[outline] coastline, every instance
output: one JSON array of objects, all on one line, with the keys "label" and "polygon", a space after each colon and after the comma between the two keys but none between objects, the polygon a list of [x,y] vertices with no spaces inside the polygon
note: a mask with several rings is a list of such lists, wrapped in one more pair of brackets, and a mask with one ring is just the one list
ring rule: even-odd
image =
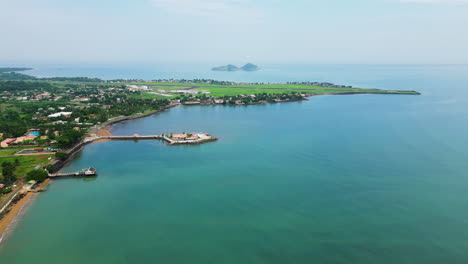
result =
[{"label": "coastline", "polygon": [[[34,199],[40,194],[38,193],[27,192],[25,196],[9,206],[9,210],[4,217],[0,219],[0,244],[6,240],[7,236],[13,232],[16,225],[21,219]],[[112,136],[111,130],[115,124],[127,121],[146,117],[160,113],[174,107],[184,105],[177,102],[177,104],[171,104],[158,110],[151,111],[147,113],[124,117],[108,121],[93,129],[89,132],[101,136]],[[109,141],[109,139],[100,139],[95,141],[87,142],[80,141],[67,150],[69,156],[64,160],[58,161],[54,159],[50,161],[55,161],[54,171],[59,171],[66,165],[73,160],[73,157],[82,150],[85,146],[89,144]],[[274,102],[261,102],[253,104],[241,105],[242,106],[256,105],[276,103],[301,102],[309,97],[323,95],[347,95],[370,94],[375,94],[373,93],[330,93],[326,94],[309,94],[302,100],[293,100]],[[38,186],[37,190],[44,190],[52,181],[48,179]],[[218,104],[211,104],[199,104],[202,105],[219,105]]]},{"label": "coastline", "polygon": [[[126,121],[138,119],[158,114],[169,109],[181,105],[179,104],[171,104],[158,110],[155,110],[148,113],[142,114],[135,116],[130,116],[126,117],[116,120],[107,121],[94,131],[96,135],[101,136],[114,136],[111,132],[112,128],[113,130],[113,125]],[[109,141],[109,139],[98,139],[100,140],[95,140],[90,143],[97,143]]]},{"label": "coastline", "polygon": [[[26,195],[10,205],[7,210],[8,210],[4,217],[0,219],[0,246],[14,230],[15,227],[29,207],[34,199],[40,194],[38,193],[27,192]],[[165,107],[142,115],[134,116],[130,116],[116,120],[109,121],[105,123],[95,131],[96,134],[102,136],[112,136],[111,132],[113,125],[122,122],[154,115],[179,105],[175,105],[169,105]],[[70,148],[69,157],[63,161],[58,161],[55,170],[59,171],[61,169],[70,162],[72,161],[74,156],[82,150],[84,146],[88,144],[109,141],[105,139],[103,139],[90,142],[83,142],[81,141]],[[44,190],[52,181],[47,179],[38,186],[37,190]]]},{"label": "coastline", "polygon": [[20,221],[22,217],[34,200],[37,197],[38,193],[33,193],[27,192],[25,196],[20,199],[15,203],[9,207],[9,210],[0,221],[0,246],[14,230],[16,225]]}]

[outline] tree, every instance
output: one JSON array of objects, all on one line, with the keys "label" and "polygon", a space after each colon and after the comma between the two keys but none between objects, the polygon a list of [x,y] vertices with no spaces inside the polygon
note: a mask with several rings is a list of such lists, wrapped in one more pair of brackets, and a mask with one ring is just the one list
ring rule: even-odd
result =
[{"label": "tree", "polygon": [[77,131],[73,129],[69,129],[63,132],[62,136],[61,136],[57,138],[58,144],[61,147],[68,147],[72,145],[76,142],[82,137],[84,133],[81,131]]},{"label": "tree", "polygon": [[69,155],[65,152],[57,152],[56,151],[55,156],[61,160],[65,160],[68,156]]},{"label": "tree", "polygon": [[5,187],[7,188],[4,188],[0,190],[0,194],[6,194],[11,192],[11,188],[9,187]]},{"label": "tree", "polygon": [[35,170],[28,172],[26,178],[28,181],[33,180],[38,182],[42,182],[43,181],[48,177],[48,173],[46,171],[42,170],[38,169],[40,170]]},{"label": "tree", "polygon": [[45,165],[45,169],[49,172],[52,172],[54,170],[54,166],[50,164],[46,166]]},{"label": "tree", "polygon": [[6,184],[10,184],[16,181],[16,177],[14,174],[15,166],[13,163],[9,162],[3,162],[2,165],[2,172],[4,181]]}]

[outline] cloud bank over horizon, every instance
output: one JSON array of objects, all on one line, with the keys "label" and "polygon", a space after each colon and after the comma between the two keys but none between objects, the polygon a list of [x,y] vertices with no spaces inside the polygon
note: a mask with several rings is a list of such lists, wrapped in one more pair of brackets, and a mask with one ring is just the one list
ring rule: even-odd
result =
[{"label": "cloud bank over horizon", "polygon": [[103,0],[97,2],[92,0],[73,1],[69,0],[20,0],[14,1],[0,0],[0,23],[7,26],[0,27],[0,33],[4,38],[0,45],[0,61],[41,61],[123,62],[127,61],[150,62],[178,61],[183,62],[296,62],[319,63],[468,63],[466,48],[468,44],[468,0],[358,0],[345,2],[336,0],[329,1],[321,0],[312,1],[302,0],[287,3],[277,0]]}]

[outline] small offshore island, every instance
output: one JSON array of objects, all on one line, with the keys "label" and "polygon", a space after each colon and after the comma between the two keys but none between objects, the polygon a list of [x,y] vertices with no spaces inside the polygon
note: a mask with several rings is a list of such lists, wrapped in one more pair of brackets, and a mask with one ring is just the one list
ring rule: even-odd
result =
[{"label": "small offshore island", "polygon": [[230,64],[223,66],[216,67],[212,68],[212,71],[231,71],[229,72],[236,71],[240,71],[238,70],[247,71],[257,71],[261,69],[256,65],[251,63],[247,63],[247,64],[241,67],[240,68],[232,64]]},{"label": "small offshore island", "polygon": [[[126,136],[115,136],[110,133],[113,124],[159,113],[173,107],[197,105],[216,105],[237,106],[302,101],[317,95],[385,94],[392,95],[419,95],[417,91],[360,88],[323,82],[255,83],[231,82],[204,79],[186,80],[163,79],[155,80],[103,80],[98,78],[78,77],[66,77],[40,78],[16,72],[30,68],[0,68],[0,164],[2,165],[0,179],[0,235],[5,231],[23,206],[39,192],[46,190],[49,180],[59,175],[96,176],[96,169],[85,169],[81,172],[65,173],[58,173],[62,167],[87,144],[109,140],[165,140],[169,145],[200,144],[218,140],[209,134],[197,132],[170,134],[141,136],[137,134]],[[258,66],[246,64],[241,70],[257,70]],[[226,70],[236,69],[228,65]]]}]

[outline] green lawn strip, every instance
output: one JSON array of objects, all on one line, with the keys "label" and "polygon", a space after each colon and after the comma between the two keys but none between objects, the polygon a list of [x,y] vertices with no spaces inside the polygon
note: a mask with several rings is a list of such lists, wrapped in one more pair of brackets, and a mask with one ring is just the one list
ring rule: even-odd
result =
[{"label": "green lawn strip", "polygon": [[[176,96],[177,95],[173,94],[169,97],[170,96],[165,96],[154,94],[150,93],[152,92],[145,91],[140,94],[141,95],[137,95],[133,96],[136,98],[151,99],[169,99]],[[156,91],[151,91],[154,92],[159,93]]]},{"label": "green lawn strip", "polygon": [[0,156],[11,155],[12,155],[18,152],[19,151],[13,150],[0,150]]},{"label": "green lawn strip", "polygon": [[3,150],[13,151],[14,150],[19,151],[24,149],[28,149],[43,148],[54,147],[58,147],[55,145],[48,145],[46,146],[11,146],[6,148],[0,149]]},{"label": "green lawn strip", "polygon": [[227,96],[245,94],[255,94],[262,93],[275,94],[291,92],[298,92],[310,94],[356,93],[396,94],[418,94],[417,92],[411,91],[392,90],[370,89],[343,87],[326,87],[311,85],[281,84],[263,84],[233,85],[206,84],[186,83],[139,82],[141,83],[131,83],[138,85],[148,85],[155,89],[159,89],[167,91],[185,89],[196,87],[195,90],[201,91],[204,90],[211,92],[211,96]]}]

